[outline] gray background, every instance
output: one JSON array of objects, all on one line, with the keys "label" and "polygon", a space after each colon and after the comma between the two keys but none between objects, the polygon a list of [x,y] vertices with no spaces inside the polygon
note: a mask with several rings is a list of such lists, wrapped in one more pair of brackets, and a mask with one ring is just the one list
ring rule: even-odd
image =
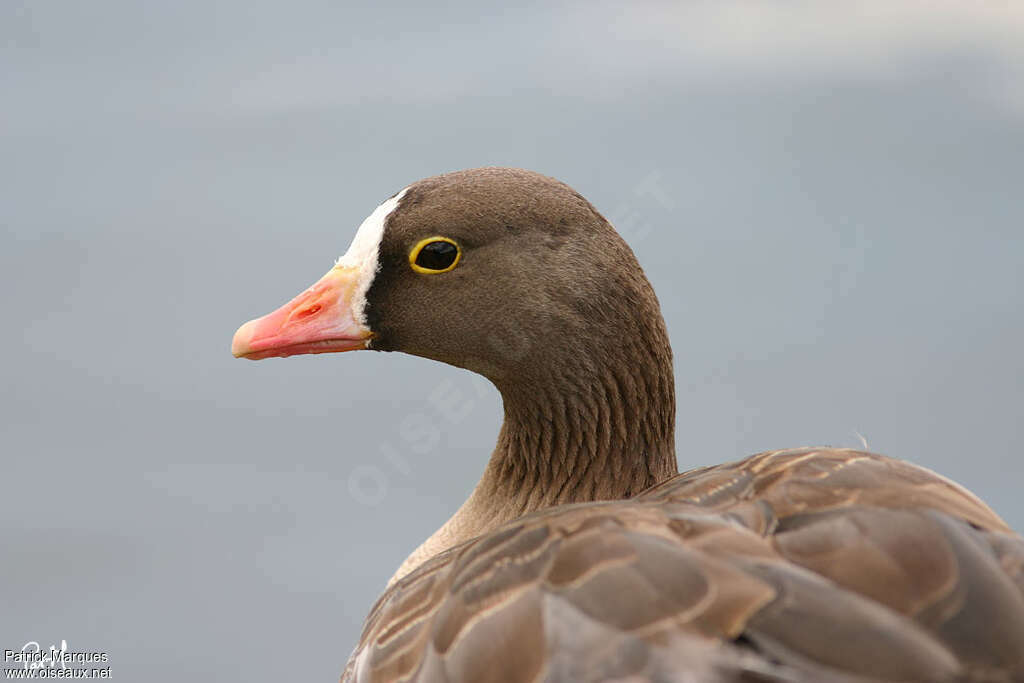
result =
[{"label": "gray background", "polygon": [[[494,390],[461,371],[399,354],[362,353],[249,363],[231,359],[227,347],[237,324],[275,308],[319,277],[345,248],[359,223],[380,201],[413,180],[447,170],[490,164],[527,166],[570,182],[621,227],[660,294],[677,356],[679,460],[688,467],[801,444],[860,445],[932,467],[977,491],[1017,529],[1024,529],[1021,455],[1024,228],[1024,11],[1018,3],[837,2],[541,3],[513,8],[411,3],[371,9],[326,2],[7,2],[0,5],[2,393],[0,400],[0,648],[19,648],[28,640],[108,651],[114,676],[122,681],[335,680],[359,632],[360,621],[398,562],[452,513],[474,485],[497,432],[501,407]],[[402,436],[426,420],[441,432],[431,448],[420,448]],[[456,396],[454,413],[435,399]]]}]

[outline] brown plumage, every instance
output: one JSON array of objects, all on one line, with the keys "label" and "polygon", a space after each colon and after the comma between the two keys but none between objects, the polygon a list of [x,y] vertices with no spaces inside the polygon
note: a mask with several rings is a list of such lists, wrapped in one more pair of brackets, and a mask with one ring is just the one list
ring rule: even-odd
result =
[{"label": "brown plumage", "polygon": [[[807,448],[759,454],[738,462],[676,474],[672,357],[658,303],[631,251],[594,208],[570,188],[550,178],[515,169],[479,169],[431,178],[408,187],[387,209],[364,302],[359,304],[368,348],[404,351],[473,370],[489,378],[503,395],[505,421],[480,483],[458,513],[406,561],[370,614],[342,680],[491,681],[1024,681],[1024,541],[975,496],[937,474],[896,459],[847,449]],[[432,275],[409,267],[417,244],[438,234],[460,246],[458,266]],[[257,357],[305,352],[310,333],[274,327],[282,354],[264,351],[251,324],[236,342],[236,354]]]},{"label": "brown plumage", "polygon": [[682,473],[626,502],[579,504],[541,511],[445,552],[391,586],[372,611],[345,676],[357,680],[394,680],[409,676],[425,680],[507,681],[640,679],[714,681],[750,680],[781,681],[1024,681],[1024,541],[966,490],[919,467],[874,454],[850,450],[809,448],[759,454],[743,461]]}]

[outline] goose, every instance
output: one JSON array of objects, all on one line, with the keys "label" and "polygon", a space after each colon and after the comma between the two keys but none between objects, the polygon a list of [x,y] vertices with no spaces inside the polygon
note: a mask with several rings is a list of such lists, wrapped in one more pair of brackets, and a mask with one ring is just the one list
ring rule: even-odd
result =
[{"label": "goose", "polygon": [[359,227],[349,249],[317,283],[274,312],[241,325],[232,341],[233,355],[251,359],[357,350],[400,351],[473,371],[488,379],[501,394],[505,418],[479,483],[457,512],[404,560],[371,611],[342,681],[915,681],[1024,681],[1024,540],[974,494],[942,476],[899,459],[853,449],[801,448],[760,453],[739,461],[678,472],[675,453],[673,357],[658,300],[631,250],[602,215],[576,191],[555,179],[521,169],[480,167],[417,181],[386,200]]}]

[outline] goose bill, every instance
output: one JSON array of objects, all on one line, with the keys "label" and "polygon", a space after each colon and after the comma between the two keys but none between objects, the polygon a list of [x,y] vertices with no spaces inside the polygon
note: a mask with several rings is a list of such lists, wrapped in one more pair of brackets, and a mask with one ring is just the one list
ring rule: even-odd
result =
[{"label": "goose bill", "polygon": [[338,352],[365,349],[372,335],[369,330],[357,320],[353,308],[353,298],[358,284],[359,272],[357,268],[335,267],[316,283],[276,311],[245,323],[235,333],[232,343],[233,356],[257,360],[272,357],[286,357],[294,355]]}]

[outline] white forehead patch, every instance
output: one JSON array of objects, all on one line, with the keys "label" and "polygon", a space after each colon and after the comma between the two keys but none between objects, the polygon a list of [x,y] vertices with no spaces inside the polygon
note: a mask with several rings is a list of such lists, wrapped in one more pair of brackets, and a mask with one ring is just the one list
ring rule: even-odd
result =
[{"label": "white forehead patch", "polygon": [[351,305],[354,319],[366,328],[366,297],[374,278],[380,267],[379,260],[379,252],[387,218],[397,207],[408,188],[406,188],[377,207],[361,224],[346,253],[337,260],[335,267],[358,268],[357,284],[353,293]]}]

